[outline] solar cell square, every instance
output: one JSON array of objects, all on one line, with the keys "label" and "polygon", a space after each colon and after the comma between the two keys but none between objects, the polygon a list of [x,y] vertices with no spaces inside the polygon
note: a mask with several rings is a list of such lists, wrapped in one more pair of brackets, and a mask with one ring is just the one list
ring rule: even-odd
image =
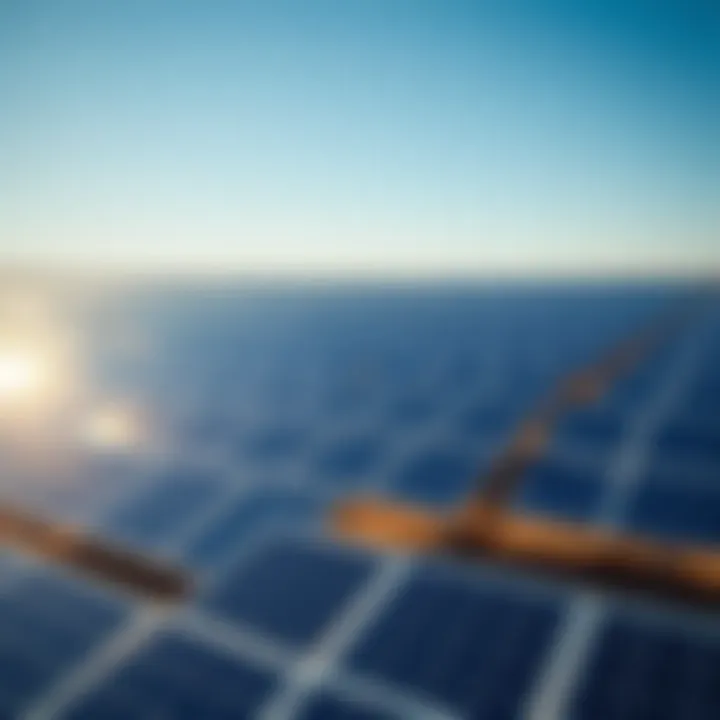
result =
[{"label": "solar cell square", "polygon": [[441,371],[437,393],[447,393],[466,392],[468,388],[477,385],[482,379],[482,368],[485,355],[481,348],[473,347],[471,343],[465,345],[459,340],[455,348],[449,355]]},{"label": "solar cell square", "polygon": [[275,674],[261,669],[232,656],[222,655],[180,635],[166,634],[154,638],[132,656],[99,687],[86,696],[77,700],[62,716],[68,720],[87,720],[101,718],[166,718],[174,720],[235,720],[254,717],[256,711],[272,692],[276,684]]},{"label": "solar cell square", "polygon": [[599,507],[605,492],[604,466],[557,458],[550,458],[540,462],[526,472],[515,500],[515,506],[525,511],[576,520],[589,520],[594,516]]},{"label": "solar cell square", "polygon": [[416,392],[407,392],[391,402],[389,412],[389,420],[392,425],[399,424],[406,427],[413,427],[427,423],[437,416],[442,398],[433,397],[432,391]]},{"label": "solar cell square", "polygon": [[654,438],[654,452],[665,460],[672,463],[690,465],[695,464],[704,465],[712,465],[720,470],[720,427],[715,427],[698,423],[688,423],[680,421],[667,423]]},{"label": "solar cell square", "polygon": [[377,387],[371,388],[358,382],[347,382],[336,385],[328,389],[324,407],[327,417],[336,422],[344,419],[361,417],[366,416],[368,412],[373,412],[376,406],[372,400],[377,394]]},{"label": "solar cell square", "polygon": [[176,434],[181,442],[188,443],[193,447],[221,447],[231,444],[235,423],[229,413],[218,412],[217,408],[210,410],[200,408],[194,412],[188,413],[188,417],[177,427]]},{"label": "solar cell square", "polygon": [[297,714],[297,720],[401,720],[399,716],[367,704],[361,704],[356,701],[338,698],[326,693],[319,693],[310,698]]},{"label": "solar cell square", "polygon": [[53,571],[38,568],[16,579],[7,594],[10,599],[26,608],[36,610],[45,617],[60,620],[76,627],[82,626],[90,633],[101,632],[116,623],[124,611],[122,602],[110,597],[81,580],[62,576]]},{"label": "solar cell square", "polygon": [[332,485],[344,486],[351,485],[365,478],[376,470],[383,457],[383,444],[378,434],[357,434],[353,436],[335,438],[319,451],[314,463],[317,475]]},{"label": "solar cell square", "polygon": [[204,567],[212,566],[221,561],[233,552],[237,552],[241,542],[251,542],[254,534],[270,525],[285,530],[294,526],[300,526],[315,517],[318,509],[318,501],[312,494],[285,487],[257,487],[233,502],[229,501],[225,511],[218,515],[211,524],[194,537],[182,553],[184,559],[195,566]]},{"label": "solar cell square", "polygon": [[305,446],[308,440],[307,429],[301,425],[295,424],[279,424],[252,431],[240,441],[239,456],[253,463],[263,466],[269,466],[295,459]]},{"label": "solar cell square", "polygon": [[520,409],[513,398],[504,396],[480,399],[469,408],[461,412],[459,420],[459,430],[473,441],[494,444],[500,443],[508,437],[521,413]]},{"label": "solar cell square", "polygon": [[691,397],[702,406],[708,407],[711,403],[716,404],[720,399],[720,381],[716,375],[716,362],[720,361],[720,357],[718,360],[713,361],[712,365],[709,371],[702,375],[694,386]]},{"label": "solar cell square", "polygon": [[[701,377],[696,377],[691,386],[680,401],[678,409],[678,415],[690,424],[698,422],[704,425],[717,428],[720,424],[720,419],[717,414],[717,409],[720,404],[720,385],[713,375],[698,373]],[[713,374],[717,372],[713,366]]]},{"label": "solar cell square", "polygon": [[439,447],[420,450],[408,459],[399,470],[393,485],[393,491],[407,500],[441,506],[456,502],[469,493],[472,488],[478,468],[473,456],[468,452],[457,449],[444,449]]},{"label": "solar cell square", "polygon": [[671,540],[717,544],[720,543],[720,484],[693,487],[680,484],[666,485],[648,484],[641,487],[627,512],[626,522],[629,527],[638,532],[660,536]]},{"label": "solar cell square", "polygon": [[126,611],[120,604],[90,591],[79,583],[38,571],[21,579],[14,579],[10,588],[6,588],[0,596],[0,717],[15,717],[73,666],[82,661],[93,647],[118,626]]},{"label": "solar cell square", "polygon": [[629,424],[632,420],[632,413],[623,411],[616,407],[601,404],[573,411],[564,415],[556,427],[554,438],[555,446],[575,448],[607,455],[616,450],[629,428]]},{"label": "solar cell square", "polygon": [[277,538],[258,549],[236,567],[229,570],[202,601],[206,608],[230,620],[249,625],[273,637],[297,646],[303,646],[313,641],[329,625],[367,578],[374,565],[374,560],[365,556],[343,553],[331,548],[290,538]]},{"label": "solar cell square", "polygon": [[[656,353],[645,359],[628,373],[622,374],[614,383],[603,400],[603,404],[617,408],[623,412],[631,412],[642,406],[656,394],[664,379],[667,375],[675,355],[668,356],[664,353]],[[673,351],[680,347],[676,339],[672,344]]]},{"label": "solar cell square", "polygon": [[442,703],[464,718],[514,718],[552,639],[559,614],[556,603],[485,585],[462,578],[423,570],[399,591],[396,597],[350,652],[347,662],[353,670]]},{"label": "solar cell square", "polygon": [[132,497],[122,506],[113,512],[107,523],[107,532],[124,540],[146,547],[152,547],[170,538],[190,522],[216,497],[219,490],[218,480],[207,472],[184,469],[177,469],[166,474]]},{"label": "solar cell square", "polygon": [[713,720],[720,716],[720,644],[717,637],[700,637],[667,627],[656,627],[629,617],[613,614],[602,631],[571,701],[570,717],[574,720]]}]

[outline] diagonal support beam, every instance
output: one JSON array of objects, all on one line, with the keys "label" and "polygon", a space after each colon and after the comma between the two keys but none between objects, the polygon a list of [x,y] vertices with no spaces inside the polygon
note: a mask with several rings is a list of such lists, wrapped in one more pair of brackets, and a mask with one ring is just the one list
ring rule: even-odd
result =
[{"label": "diagonal support beam", "polygon": [[65,565],[84,575],[119,586],[130,592],[158,601],[171,602],[181,600],[191,589],[191,580],[185,572],[143,555],[116,546],[103,539],[87,534],[78,528],[35,516],[19,509],[4,505],[0,507],[0,545],[5,545],[53,563]]}]

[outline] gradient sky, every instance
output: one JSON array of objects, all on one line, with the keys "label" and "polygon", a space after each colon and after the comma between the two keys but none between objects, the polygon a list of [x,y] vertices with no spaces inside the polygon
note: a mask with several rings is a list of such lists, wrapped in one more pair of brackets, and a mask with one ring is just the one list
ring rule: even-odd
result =
[{"label": "gradient sky", "polygon": [[60,261],[89,266],[211,268],[226,270],[375,271],[410,273],[545,271],[549,269],[720,267],[720,11],[712,0],[494,0],[303,0],[172,1],[142,0],[0,0],[0,258]]}]

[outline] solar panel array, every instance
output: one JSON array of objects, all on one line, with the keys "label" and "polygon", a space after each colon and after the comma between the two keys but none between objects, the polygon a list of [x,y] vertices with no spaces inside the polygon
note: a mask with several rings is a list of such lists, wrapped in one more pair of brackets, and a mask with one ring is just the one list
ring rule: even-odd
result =
[{"label": "solar panel array", "polygon": [[[339,544],[327,534],[324,519],[334,500],[362,490],[443,508],[462,501],[509,437],[518,420],[562,377],[614,345],[686,293],[675,287],[599,287],[393,290],[282,290],[266,293],[195,290],[120,294],[89,310],[82,320],[91,360],[86,373],[98,391],[133,397],[152,412],[155,436],[142,452],[111,455],[81,450],[71,468],[32,473],[17,465],[4,465],[3,497],[55,518],[73,521],[116,541],[190,568],[197,579],[196,593],[180,606],[160,606],[35,560],[6,553],[0,560],[0,718],[301,718],[305,720],[381,718],[670,719],[720,718],[720,620],[708,614],[478,563],[374,553]],[[712,306],[596,403],[565,415],[543,460],[529,469],[514,504],[523,511],[673,538],[720,542],[720,308]],[[116,340],[129,334],[142,342],[124,346]]]}]

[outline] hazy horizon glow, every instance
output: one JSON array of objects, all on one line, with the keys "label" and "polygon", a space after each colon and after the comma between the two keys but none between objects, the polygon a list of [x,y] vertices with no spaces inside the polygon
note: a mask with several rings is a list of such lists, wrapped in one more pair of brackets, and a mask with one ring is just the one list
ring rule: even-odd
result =
[{"label": "hazy horizon glow", "polygon": [[263,272],[405,274],[700,271],[720,266],[720,14],[710,3],[639,0],[575,3],[559,0],[511,3],[414,0],[335,2],[48,2],[16,0],[0,5],[0,190],[0,262],[38,262],[95,267]]}]

